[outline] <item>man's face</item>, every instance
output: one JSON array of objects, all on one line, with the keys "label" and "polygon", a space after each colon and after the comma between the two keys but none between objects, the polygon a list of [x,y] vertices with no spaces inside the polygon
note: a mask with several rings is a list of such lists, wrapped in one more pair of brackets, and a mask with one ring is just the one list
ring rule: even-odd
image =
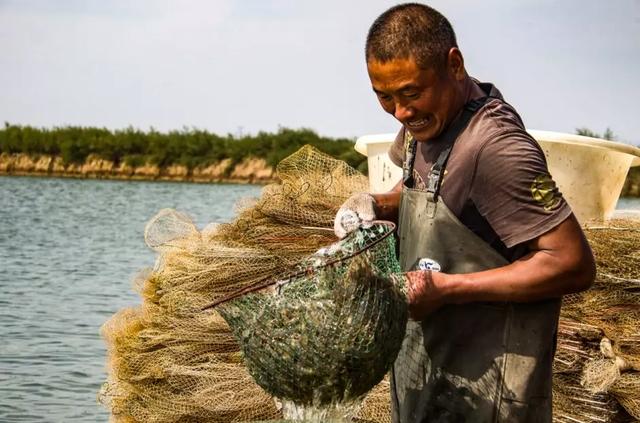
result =
[{"label": "man's face", "polygon": [[441,134],[460,110],[460,91],[455,77],[447,69],[439,72],[432,68],[426,69],[420,69],[413,58],[392,60],[384,63],[373,60],[367,63],[368,73],[374,90],[382,107],[387,113],[391,114],[407,128],[417,141],[426,141],[434,138]]}]

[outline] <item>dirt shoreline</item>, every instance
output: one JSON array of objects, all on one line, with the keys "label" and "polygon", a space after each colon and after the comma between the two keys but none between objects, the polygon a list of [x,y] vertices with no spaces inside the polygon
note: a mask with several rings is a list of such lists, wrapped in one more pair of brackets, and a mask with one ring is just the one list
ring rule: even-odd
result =
[{"label": "dirt shoreline", "polygon": [[[84,164],[64,164],[61,157],[40,155],[35,157],[24,154],[13,154],[1,153],[0,158],[0,175],[12,176],[56,177],[84,179],[130,180],[135,181],[162,181],[206,183],[267,184],[277,180],[274,169],[266,163],[264,159],[252,157],[246,159],[231,168],[231,159],[225,159],[216,163],[191,169],[180,165],[173,165],[162,168],[148,163],[135,167],[122,163],[118,164],[95,156],[89,156]],[[621,197],[640,197],[640,167],[634,167],[628,174],[621,193]]]},{"label": "dirt shoreline", "polygon": [[185,166],[175,165],[160,167],[148,163],[140,166],[134,167],[123,163],[119,164],[93,156],[88,157],[85,163],[65,165],[60,157],[52,156],[31,156],[23,154],[15,154],[11,155],[4,153],[0,155],[0,176],[56,177],[82,179],[126,180],[137,181],[159,181],[205,183],[265,184],[276,181],[274,169],[268,165],[264,159],[256,158],[248,158],[231,168],[231,160],[227,159],[207,166],[189,169]]}]

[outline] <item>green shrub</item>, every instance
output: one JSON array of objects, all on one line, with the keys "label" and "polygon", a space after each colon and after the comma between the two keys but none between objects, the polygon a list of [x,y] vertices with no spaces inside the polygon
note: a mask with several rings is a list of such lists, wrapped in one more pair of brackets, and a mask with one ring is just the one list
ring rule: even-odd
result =
[{"label": "green shrub", "polygon": [[258,134],[239,137],[228,135],[224,137],[202,130],[187,127],[165,133],[159,132],[152,128],[147,132],[131,127],[113,131],[103,128],[70,126],[51,129],[5,124],[4,128],[0,129],[0,152],[13,153],[25,153],[33,156],[42,154],[60,156],[66,164],[84,162],[88,155],[93,154],[117,164],[123,161],[130,166],[139,166],[147,162],[163,167],[175,164],[184,165],[190,169],[215,163],[227,158],[231,158],[231,167],[250,157],[263,158],[270,166],[274,166],[280,161],[306,144],[311,144],[322,151],[335,157],[346,161],[355,168],[366,169],[366,160],[353,149],[354,143],[352,139],[322,137],[312,130],[306,128],[298,129],[280,128],[277,133],[259,132]]}]

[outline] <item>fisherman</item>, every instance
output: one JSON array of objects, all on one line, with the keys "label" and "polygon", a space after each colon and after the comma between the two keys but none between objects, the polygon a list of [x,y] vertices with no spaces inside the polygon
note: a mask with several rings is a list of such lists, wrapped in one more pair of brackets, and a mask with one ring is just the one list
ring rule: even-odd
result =
[{"label": "fisherman", "polygon": [[561,296],[587,289],[593,282],[596,268],[590,248],[574,215],[550,176],[542,150],[526,131],[520,116],[493,85],[479,82],[468,75],[451,25],[443,15],[428,6],[412,3],[395,6],[378,17],[369,30],[366,45],[367,70],[375,93],[383,109],[403,125],[389,151],[390,159],[404,170],[403,178],[391,192],[383,194],[356,193],[343,204],[335,219],[336,234],[341,237],[364,222],[379,219],[398,221],[399,258],[407,279],[410,320],[401,350],[392,370],[391,398],[393,422],[551,422],[552,366]]}]

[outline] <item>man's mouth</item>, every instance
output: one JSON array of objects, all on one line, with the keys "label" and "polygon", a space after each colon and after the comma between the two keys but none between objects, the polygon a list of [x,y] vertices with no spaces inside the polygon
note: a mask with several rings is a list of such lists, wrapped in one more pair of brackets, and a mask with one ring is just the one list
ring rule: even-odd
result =
[{"label": "man's mouth", "polygon": [[425,127],[429,124],[430,120],[431,119],[425,118],[421,119],[409,121],[405,124],[411,129],[421,129]]}]

